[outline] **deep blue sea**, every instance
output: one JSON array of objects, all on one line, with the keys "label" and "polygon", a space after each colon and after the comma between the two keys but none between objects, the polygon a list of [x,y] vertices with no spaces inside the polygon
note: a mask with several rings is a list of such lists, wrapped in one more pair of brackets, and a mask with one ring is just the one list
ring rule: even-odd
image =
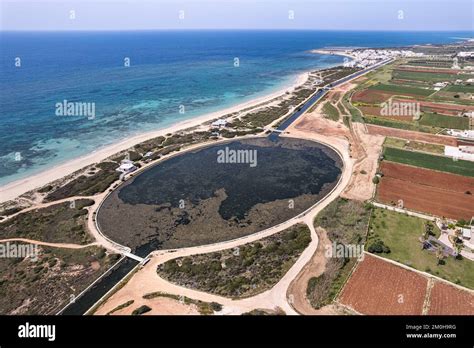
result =
[{"label": "deep blue sea", "polygon": [[[132,32],[0,32],[0,185],[25,177],[124,139],[128,136],[162,128],[178,122],[231,106],[267,94],[291,84],[299,72],[336,65],[342,62],[342,57],[310,54],[311,49],[334,46],[355,47],[377,47],[432,43],[454,42],[460,37],[471,37],[471,32],[415,32],[299,31],[136,31]],[[65,101],[95,103],[95,119],[81,116],[56,116],[56,104]],[[130,59],[130,67],[123,66],[126,58]],[[16,67],[17,57],[21,59],[21,67]],[[235,68],[235,58],[239,58],[239,66]],[[179,113],[182,104],[185,112]]]}]

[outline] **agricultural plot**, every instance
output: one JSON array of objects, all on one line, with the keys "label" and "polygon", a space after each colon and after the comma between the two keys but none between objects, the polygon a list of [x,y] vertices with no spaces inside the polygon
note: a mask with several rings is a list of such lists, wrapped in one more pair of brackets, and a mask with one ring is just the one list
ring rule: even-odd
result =
[{"label": "agricultural plot", "polygon": [[474,294],[449,285],[441,282],[436,282],[431,290],[430,303],[428,314],[433,315],[474,315]]},{"label": "agricultural plot", "polygon": [[378,84],[370,87],[369,89],[383,92],[395,95],[410,95],[426,97],[433,94],[434,90],[411,87],[405,86],[401,86],[386,84]]},{"label": "agricultural plot", "polygon": [[379,169],[383,176],[377,190],[377,199],[381,202],[389,204],[396,204],[402,199],[404,207],[413,210],[451,218],[469,220],[474,214],[474,196],[471,191],[474,189],[474,178],[440,172],[421,168],[383,161]]},{"label": "agricultural plot", "polygon": [[410,71],[394,70],[393,77],[397,79],[415,80],[420,81],[431,83],[441,82],[448,81],[454,81],[458,79],[468,78],[467,75],[459,75],[446,73],[432,72],[433,71],[427,72],[420,71],[414,72],[415,71]]},{"label": "agricultural plot", "polygon": [[402,120],[404,119],[397,119],[385,117],[381,117],[366,116],[364,119],[366,123],[384,127],[394,128],[404,130],[416,132],[430,133],[434,134],[441,130],[441,128],[436,128],[428,126],[421,125],[417,122],[418,123]]},{"label": "agricultural plot", "polygon": [[448,86],[445,90],[449,92],[462,93],[474,93],[474,85],[450,85],[452,86]]},{"label": "agricultural plot", "polygon": [[419,121],[419,125],[429,126],[438,128],[442,128],[457,129],[462,130],[469,129],[469,118],[465,117],[449,116],[431,113],[424,113]]},{"label": "agricultural plot", "polygon": [[444,154],[444,146],[436,144],[434,144],[418,141],[407,141],[403,139],[393,138],[387,137],[385,140],[384,145],[388,147],[392,147],[409,150],[432,153],[435,154]]},{"label": "agricultural plot", "polygon": [[388,147],[384,149],[384,158],[389,161],[436,170],[466,176],[474,177],[474,162],[470,161],[460,160],[455,161],[451,158],[447,157],[415,152],[407,151]]},{"label": "agricultural plot", "polygon": [[474,294],[470,292],[438,280],[432,280],[432,288],[428,284],[428,277],[374,257],[366,256],[364,260],[358,265],[355,271],[345,286],[338,301],[362,314],[375,315],[474,315]]},{"label": "agricultural plot", "polygon": [[[399,262],[405,265],[434,275],[456,284],[472,289],[474,289],[474,262],[465,258],[459,259],[449,256],[445,258],[439,264],[435,252],[421,249],[420,237],[425,233],[425,228],[426,220],[416,217],[380,208],[374,208],[371,220],[367,245],[370,247],[373,242],[380,240],[390,249],[390,253],[380,253],[379,256]],[[438,236],[440,232],[435,226],[433,230],[434,237]]]},{"label": "agricultural plot", "polygon": [[369,124],[367,124],[367,127],[369,134],[373,134],[385,136],[390,137],[394,137],[411,141],[419,141],[434,144],[453,146],[457,146],[458,144],[456,138],[448,136],[442,135],[437,135],[417,132],[415,131],[405,130],[380,126]]},{"label": "agricultural plot", "polygon": [[425,277],[369,255],[366,255],[363,261],[361,261],[345,286],[339,298],[339,302],[363,314],[374,315],[421,315],[422,313],[427,281]]}]

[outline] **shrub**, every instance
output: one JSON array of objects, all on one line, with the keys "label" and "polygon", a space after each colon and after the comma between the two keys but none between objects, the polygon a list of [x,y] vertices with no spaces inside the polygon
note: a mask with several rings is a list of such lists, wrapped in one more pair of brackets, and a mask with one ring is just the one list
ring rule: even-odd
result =
[{"label": "shrub", "polygon": [[140,315],[148,312],[151,311],[151,308],[146,305],[143,305],[139,307],[132,312],[132,315]]}]

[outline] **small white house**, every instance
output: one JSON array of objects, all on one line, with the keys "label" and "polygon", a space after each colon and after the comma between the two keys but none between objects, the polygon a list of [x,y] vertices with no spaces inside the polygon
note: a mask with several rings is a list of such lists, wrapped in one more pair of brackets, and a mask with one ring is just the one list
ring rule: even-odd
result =
[{"label": "small white house", "polygon": [[126,161],[124,164],[122,160],[122,164],[115,170],[124,173],[129,173],[135,171],[137,168],[134,164],[129,161]]},{"label": "small white house", "polygon": [[227,125],[227,121],[223,119],[219,119],[215,121],[210,124],[214,127],[222,128],[226,126]]}]

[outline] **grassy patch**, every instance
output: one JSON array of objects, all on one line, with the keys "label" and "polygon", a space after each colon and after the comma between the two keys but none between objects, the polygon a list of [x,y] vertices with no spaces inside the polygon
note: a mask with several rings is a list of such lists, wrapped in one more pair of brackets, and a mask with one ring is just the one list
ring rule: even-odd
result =
[{"label": "grassy patch", "polygon": [[258,241],[243,245],[236,249],[231,249],[207,254],[184,257],[166,262],[158,267],[158,273],[166,279],[177,284],[207,292],[229,297],[248,297],[264,291],[274,286],[289,269],[309,243],[311,239],[309,229],[304,225],[297,225]]},{"label": "grassy patch", "polygon": [[[423,234],[426,220],[379,208],[374,208],[369,230],[368,245],[374,240],[379,239],[383,241],[390,249],[390,253],[378,254],[381,256],[391,259],[422,271],[426,271],[447,280],[470,288],[474,288],[474,262],[466,259],[458,260],[452,257],[444,258],[444,264],[438,265],[436,254],[427,250],[422,250],[419,238]],[[436,236],[440,234],[439,230],[435,227],[434,231]]]},{"label": "grassy patch", "polygon": [[469,118],[465,117],[449,116],[439,114],[429,113],[424,113],[419,123],[419,124],[427,126],[443,128],[458,129],[462,130],[469,129]]},{"label": "grassy patch", "polygon": [[444,146],[442,145],[428,143],[413,141],[409,141],[402,139],[387,137],[384,142],[384,146],[396,148],[416,151],[433,153],[434,154],[444,154]]},{"label": "grassy patch", "polygon": [[330,102],[326,102],[323,107],[322,110],[325,117],[334,121],[338,121],[339,119],[339,113],[336,107]]},{"label": "grassy patch", "polygon": [[459,93],[474,93],[474,85],[452,85],[445,88],[445,91]]},{"label": "grassy patch", "polygon": [[378,84],[371,86],[369,89],[389,92],[398,94],[403,95],[407,94],[410,95],[428,96],[431,95],[434,91],[435,90],[428,89],[424,89],[412,87],[396,85],[384,84]]},{"label": "grassy patch", "polygon": [[451,158],[447,157],[403,150],[395,148],[387,147],[384,150],[384,157],[389,161],[421,167],[466,176],[474,177],[474,162],[470,161],[460,160],[455,161]]},{"label": "grassy patch", "polygon": [[430,133],[434,134],[441,130],[441,128],[437,128],[421,125],[414,122],[409,122],[399,121],[383,117],[367,116],[363,116],[366,123],[380,126],[393,128],[406,130],[413,131],[417,131],[426,133]]}]

